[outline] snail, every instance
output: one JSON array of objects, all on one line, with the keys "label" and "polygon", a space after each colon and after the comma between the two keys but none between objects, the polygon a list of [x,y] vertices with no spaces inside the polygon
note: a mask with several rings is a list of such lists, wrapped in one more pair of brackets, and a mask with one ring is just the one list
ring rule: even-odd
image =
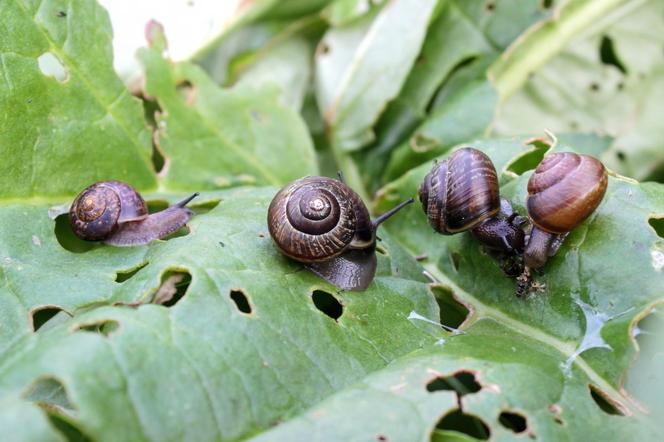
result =
[{"label": "snail", "polygon": [[75,235],[83,240],[94,241],[102,241],[107,244],[117,246],[133,246],[146,244],[153,240],[165,237],[175,232],[185,225],[192,215],[191,211],[184,206],[199,194],[194,194],[186,199],[162,211],[152,214],[148,214],[147,205],[138,192],[127,184],[119,181],[102,181],[91,185],[82,191],[76,198],[72,204],[69,211],[71,227]]},{"label": "snail", "polygon": [[359,195],[344,183],[343,176],[339,173],[339,180],[317,176],[306,177],[292,182],[280,190],[273,199],[269,207],[267,221],[270,234],[280,251],[289,258],[305,264],[312,271],[332,284],[343,290],[365,290],[373,279],[376,268],[375,248],[376,244],[376,229],[384,221],[405,206],[413,202],[413,198],[403,202],[378,218],[371,220],[369,212]]},{"label": "snail", "polygon": [[520,278],[516,294],[520,296],[529,289],[529,275],[531,269],[539,269],[545,265],[549,257],[554,256],[570,232],[590,216],[601,202],[605,194],[608,182],[607,171],[600,161],[590,156],[566,152],[546,155],[528,180],[528,195],[526,201],[526,207],[532,228],[524,253],[524,273]]},{"label": "snail", "polygon": [[485,247],[492,256],[500,261],[501,268],[507,275],[516,276],[521,273],[520,255],[523,250],[525,234],[520,226],[525,220],[516,213],[506,199],[500,197],[497,174],[494,165],[488,156],[477,149],[466,147],[453,152],[445,161],[435,163],[431,171],[425,177],[419,189],[419,197],[430,225],[439,233],[449,235],[469,230]]}]

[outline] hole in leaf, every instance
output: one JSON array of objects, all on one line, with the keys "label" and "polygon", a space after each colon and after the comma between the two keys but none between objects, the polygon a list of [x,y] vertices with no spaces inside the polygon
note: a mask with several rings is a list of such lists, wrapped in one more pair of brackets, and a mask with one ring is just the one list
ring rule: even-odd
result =
[{"label": "hole in leaf", "polygon": [[126,281],[134,276],[141,270],[146,267],[150,263],[146,261],[133,268],[126,270],[122,270],[117,272],[115,282],[121,283]]},{"label": "hole in leaf", "polygon": [[621,61],[617,55],[614,48],[613,41],[611,38],[605,35],[602,39],[600,43],[599,52],[601,62],[606,65],[610,65],[615,67],[619,70],[624,74],[626,74],[627,70],[625,66]]},{"label": "hole in leaf", "polygon": [[597,83],[594,82],[589,85],[590,90],[596,92],[600,90],[600,85]]},{"label": "hole in leaf", "polygon": [[230,292],[230,296],[236,305],[239,311],[246,314],[252,314],[252,309],[247,296],[241,289],[232,289]]},{"label": "hole in leaf", "polygon": [[50,421],[57,430],[64,435],[66,440],[71,441],[91,441],[75,424],[73,420],[76,410],[69,399],[68,395],[64,386],[58,379],[50,376],[36,380],[29,388],[23,396],[28,400],[36,403],[46,414]]},{"label": "hole in leaf", "polygon": [[524,432],[527,428],[527,421],[525,417],[519,413],[503,411],[499,416],[499,423],[504,427],[516,433]]},{"label": "hole in leaf", "polygon": [[489,439],[490,431],[489,426],[476,416],[464,413],[458,408],[447,414],[437,423],[436,428],[443,430],[449,430],[464,434],[478,439],[485,440]]},{"label": "hole in leaf", "polygon": [[155,141],[153,145],[151,160],[155,171],[159,176],[163,172],[167,161],[165,155],[162,150],[158,143]]},{"label": "hole in leaf", "polygon": [[444,390],[451,391],[455,391],[460,396],[475,393],[481,390],[481,386],[477,381],[473,373],[465,371],[460,371],[448,376],[439,376],[430,381],[427,385],[426,388],[428,392],[432,392]]},{"label": "hole in leaf", "polygon": [[440,323],[445,326],[456,329],[466,320],[470,313],[469,309],[458,301],[455,298],[451,290],[441,287],[434,286],[432,289],[434,296],[439,306],[440,316]]},{"label": "hole in leaf", "polygon": [[67,70],[65,66],[52,52],[46,52],[38,57],[38,65],[40,70],[45,76],[54,77],[57,81],[62,82],[66,81],[68,75]]},{"label": "hole in leaf", "polygon": [[52,305],[47,305],[45,306],[41,306],[31,309],[29,316],[29,322],[34,332],[38,331],[48,323],[47,328],[69,319],[71,316],[60,307]]},{"label": "hole in leaf", "polygon": [[336,321],[341,317],[343,310],[343,306],[334,296],[327,292],[320,290],[315,290],[312,294],[312,298],[313,302],[317,309]]},{"label": "hole in leaf", "polygon": [[64,412],[70,412],[74,410],[63,384],[58,379],[49,376],[37,380],[30,385],[24,396],[27,400],[38,403],[40,405],[45,405],[51,408],[61,409]]},{"label": "hole in leaf", "polygon": [[120,325],[117,321],[113,320],[102,320],[98,321],[78,324],[73,331],[79,331],[84,332],[97,333],[107,337],[112,333],[118,329]]},{"label": "hole in leaf", "polygon": [[616,158],[617,156],[618,160],[622,162],[625,161],[626,157],[625,153],[621,151],[617,151],[616,154]]},{"label": "hole in leaf", "polygon": [[85,241],[79,238],[73,233],[69,220],[69,214],[64,214],[57,217],[55,221],[54,233],[59,244],[65,249],[73,253],[84,253],[100,246],[100,243],[91,241]]},{"label": "hole in leaf", "polygon": [[592,398],[602,411],[608,414],[613,415],[625,415],[612,400],[608,396],[606,393],[594,385],[590,384],[589,387],[590,393]]},{"label": "hole in leaf", "polygon": [[190,106],[194,105],[196,98],[197,92],[197,88],[188,80],[184,80],[177,84],[176,89],[180,97],[186,105]]},{"label": "hole in leaf", "polygon": [[653,218],[649,218],[648,222],[649,224],[660,238],[664,238],[664,217],[651,217]]},{"label": "hole in leaf", "polygon": [[538,141],[534,141],[529,144],[535,147],[535,149],[519,157],[507,166],[507,170],[519,175],[521,175],[527,171],[535,169],[540,163],[549,147],[549,145],[543,142]]},{"label": "hole in leaf", "polygon": [[496,6],[493,0],[491,0],[486,3],[485,7],[488,12],[492,12],[494,11]]},{"label": "hole in leaf", "polygon": [[181,300],[184,297],[191,282],[191,275],[188,271],[170,270],[162,275],[160,288],[155,293],[152,302],[154,304],[162,305],[167,307],[171,307]]},{"label": "hole in leaf", "polygon": [[552,7],[553,5],[553,0],[543,0],[542,3],[542,8],[544,9],[548,9]]}]

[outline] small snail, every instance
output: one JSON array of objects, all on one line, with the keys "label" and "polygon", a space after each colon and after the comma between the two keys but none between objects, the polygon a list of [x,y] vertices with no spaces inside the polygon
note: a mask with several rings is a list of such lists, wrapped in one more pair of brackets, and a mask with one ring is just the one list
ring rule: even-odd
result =
[{"label": "small snail", "polygon": [[547,155],[538,166],[528,182],[528,193],[526,205],[532,228],[524,253],[525,268],[516,295],[522,295],[529,287],[528,282],[529,270],[543,267],[549,258],[556,253],[569,233],[591,215],[602,201],[607,188],[607,171],[600,161],[590,156],[566,152]]},{"label": "small snail", "polygon": [[430,224],[438,232],[445,235],[450,235],[468,230],[485,246],[490,254],[501,261],[501,267],[506,274],[515,276],[521,273],[521,269],[519,256],[524,246],[524,233],[520,226],[524,221],[513,209],[506,199],[500,198],[497,174],[494,166],[489,157],[479,150],[467,147],[457,150],[444,161],[436,163],[430,173],[426,175],[419,191],[419,197]]},{"label": "small snail", "polygon": [[368,210],[359,196],[343,182],[343,178],[340,173],[339,180],[317,176],[303,178],[290,183],[276,194],[269,207],[267,220],[270,234],[280,251],[291,259],[306,264],[309,269],[342,290],[365,290],[373,279],[376,268],[375,246],[376,242],[376,229],[381,223],[413,200],[405,201],[375,220],[371,220]]},{"label": "small snail", "polygon": [[82,239],[90,241],[102,241],[107,244],[118,246],[133,246],[146,244],[153,240],[162,238],[175,232],[185,225],[192,215],[191,211],[184,206],[199,194],[194,194],[186,199],[162,211],[152,214],[148,214],[147,205],[138,192],[129,185],[119,181],[104,181],[95,183],[84,190],[78,195],[72,204],[69,212],[71,225],[75,235]]}]

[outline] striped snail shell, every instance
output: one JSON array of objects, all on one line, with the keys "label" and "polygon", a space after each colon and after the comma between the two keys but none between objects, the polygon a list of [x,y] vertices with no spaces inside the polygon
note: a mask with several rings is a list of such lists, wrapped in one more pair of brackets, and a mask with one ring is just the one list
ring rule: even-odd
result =
[{"label": "striped snail shell", "polygon": [[71,228],[77,237],[89,241],[102,241],[108,244],[119,246],[143,245],[155,239],[162,238],[180,229],[190,219],[192,212],[184,206],[198,194],[193,195],[185,200],[160,212],[150,215],[145,202],[141,196],[134,188],[127,184],[119,181],[101,181],[93,184],[82,191],[76,198],[72,204],[69,211]]},{"label": "striped snail shell", "polygon": [[490,159],[482,152],[473,148],[461,148],[453,153],[444,161],[436,163],[431,172],[427,174],[419,190],[419,198],[431,226],[440,233],[448,235],[471,229],[483,221],[499,212],[501,207],[496,169]]},{"label": "striped snail shell", "polygon": [[532,227],[523,255],[524,267],[516,292],[517,296],[522,296],[530,290],[530,269],[538,269],[545,265],[549,257],[555,255],[570,232],[590,216],[600,204],[605,194],[608,183],[607,171],[600,161],[590,156],[567,152],[546,155],[529,179],[526,206]]},{"label": "striped snail shell", "polygon": [[590,156],[566,152],[547,155],[538,166],[530,178],[528,184],[528,194],[526,203],[528,214],[533,223],[539,228],[546,231],[559,234],[569,232],[579,225],[593,213],[602,200],[607,188],[607,172],[603,164],[598,160]]},{"label": "striped snail shell", "polygon": [[268,210],[268,225],[270,233],[279,248],[284,254],[297,261],[304,262],[316,262],[325,261],[341,254],[350,248],[360,249],[371,246],[375,240],[368,210],[358,195],[342,182],[327,177],[306,177],[293,182],[278,192],[272,201]]},{"label": "striped snail shell", "polygon": [[338,288],[346,290],[365,290],[374,278],[377,263],[375,253],[376,233],[377,226],[413,200],[411,199],[402,203],[377,219],[371,220],[368,210],[358,194],[347,186],[340,175],[340,180],[317,176],[302,178],[291,183],[279,191],[272,200],[268,210],[268,226],[270,234],[280,251],[294,260],[304,263],[312,271]]}]

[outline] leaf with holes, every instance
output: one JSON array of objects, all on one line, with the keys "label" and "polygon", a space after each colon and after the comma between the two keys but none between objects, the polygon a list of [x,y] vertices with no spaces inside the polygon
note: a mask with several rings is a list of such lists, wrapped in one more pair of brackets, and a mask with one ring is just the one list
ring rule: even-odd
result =
[{"label": "leaf with holes", "polygon": [[[496,262],[483,252],[477,241],[468,234],[441,236],[432,231],[422,213],[408,212],[386,226],[393,238],[412,254],[427,257],[423,262],[425,269],[459,300],[471,306],[471,314],[464,329],[472,336],[473,330],[497,322],[512,338],[514,345],[501,352],[500,360],[504,363],[521,350],[519,342],[525,339],[534,340],[552,354],[550,377],[556,381],[561,392],[574,383],[580,387],[567,398],[575,405],[562,405],[560,395],[548,404],[535,407],[519,405],[519,409],[534,417],[554,406],[563,410],[573,407],[571,413],[578,413],[581,401],[592,397],[604,408],[615,414],[635,415],[635,423],[645,419],[640,408],[622,389],[626,371],[636,356],[633,333],[636,322],[663,300],[661,291],[664,281],[661,264],[662,246],[661,231],[656,230],[664,208],[664,189],[658,185],[641,184],[619,177],[610,177],[607,195],[594,215],[570,234],[560,251],[549,261],[542,276],[537,278],[544,288],[523,301],[514,297],[515,281],[503,276]],[[500,175],[502,195],[510,199],[519,213],[525,213],[526,183],[531,172],[516,175],[528,169],[528,157],[540,158],[547,149],[557,151],[570,149],[546,140],[507,139],[474,144],[492,158]],[[410,171],[398,180],[382,189],[376,202],[379,211],[391,206],[393,201],[415,193],[430,165],[424,165]],[[530,384],[521,378],[518,387],[538,392],[543,379]],[[553,438],[552,430],[540,423],[535,434]],[[579,422],[577,432],[575,438],[584,438],[583,432],[590,429]],[[499,392],[513,393],[514,387],[498,383]],[[643,425],[647,435],[654,428],[651,422]],[[595,413],[609,428],[611,420]],[[493,429],[495,417],[485,422]],[[587,413],[593,414],[593,408],[584,406]],[[514,417],[506,417],[512,424],[516,426]],[[462,342],[466,337],[448,339]],[[446,343],[440,351],[446,353]],[[628,262],[622,257],[629,254]]]},{"label": "leaf with holes", "polygon": [[301,119],[293,110],[286,108],[278,103],[279,90],[275,87],[252,88],[248,86],[223,91],[197,66],[186,62],[175,65],[162,56],[164,38],[157,26],[153,26],[153,48],[140,50],[139,56],[146,68],[146,92],[156,99],[159,109],[156,114],[157,131],[154,139],[165,158],[165,164],[160,173],[167,188],[200,190],[247,184],[267,185],[282,185],[304,175],[315,174],[317,170],[311,139]]},{"label": "leaf with holes", "polygon": [[[543,67],[528,79],[523,88],[501,106],[495,129],[497,134],[516,134],[544,130],[593,132],[607,134],[614,138],[611,149],[602,156],[603,161],[620,173],[644,180],[661,179],[664,175],[664,131],[661,121],[664,99],[664,59],[661,54],[664,43],[663,33],[658,31],[664,27],[664,3],[658,0],[631,2],[575,37],[573,41]],[[521,57],[540,57],[540,47],[534,46]],[[527,48],[532,39],[523,40],[522,45]]]},{"label": "leaf with holes", "polygon": [[[657,66],[625,44],[629,39],[597,17],[610,10],[622,14],[621,1],[565,2],[508,0],[372,1],[242,1],[237,19],[207,66],[223,70],[221,78],[189,61],[172,63],[161,27],[152,21],[146,30],[151,47],[138,53],[146,74],[132,98],[111,70],[110,28],[106,14],[91,0],[8,1],[0,2],[0,147],[4,162],[0,171],[0,427],[7,440],[434,440],[659,440],[662,417],[661,306],[664,302],[664,187],[611,174],[607,196],[594,215],[578,227],[535,279],[540,290],[520,300],[514,296],[515,283],[468,233],[444,237],[433,232],[416,202],[378,229],[376,277],[365,292],[342,292],[279,252],[267,232],[267,207],[280,186],[300,176],[342,168],[347,182],[362,195],[379,187],[371,212],[379,214],[414,196],[434,157],[441,160],[458,144],[470,142],[510,115],[494,113],[507,91],[528,80],[528,73],[561,50],[577,30],[593,22],[612,33],[594,42],[592,52],[617,70]],[[63,212],[82,187],[99,178],[121,178],[149,191],[143,194],[152,213],[182,199],[189,190],[202,192],[190,205],[194,215],[187,227],[166,238],[141,247],[117,248],[76,239]],[[553,137],[485,139],[471,142],[490,156],[498,169],[501,191],[523,215],[527,179],[546,153],[570,149],[598,155],[611,150],[612,137],[572,133]],[[651,2],[628,3],[639,15],[653,7]],[[220,88],[211,78],[237,83],[231,88]],[[319,114],[327,116],[327,134]]]},{"label": "leaf with holes", "polygon": [[209,203],[193,207],[199,213],[189,222],[190,234],[136,248],[121,249],[100,245],[83,248],[64,232],[54,234],[58,222],[48,218],[48,206],[0,206],[1,219],[14,218],[9,238],[0,238],[0,253],[3,263],[0,289],[3,319],[0,396],[23,398],[10,409],[42,405],[51,424],[101,441],[112,436],[122,439],[233,439],[256,433],[303,410],[410,351],[435,342],[440,328],[425,322],[408,320],[408,312],[414,311],[436,319],[439,309],[413,258],[408,256],[385,234],[380,246],[377,278],[366,292],[341,292],[279,253],[267,233],[266,210],[277,188],[226,191],[215,195],[222,203],[208,211]]},{"label": "leaf with holes", "polygon": [[0,186],[3,198],[20,197],[60,196],[74,193],[95,181],[112,177],[130,182],[139,188],[155,188],[156,179],[151,162],[152,144],[140,102],[131,95],[113,70],[111,48],[112,33],[107,14],[94,2],[27,2],[23,0],[7,0],[0,4],[0,126]]}]

